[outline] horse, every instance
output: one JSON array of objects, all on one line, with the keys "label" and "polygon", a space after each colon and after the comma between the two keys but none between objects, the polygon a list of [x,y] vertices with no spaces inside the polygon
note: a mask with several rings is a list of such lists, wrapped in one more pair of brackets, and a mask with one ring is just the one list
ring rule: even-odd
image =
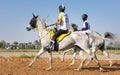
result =
[{"label": "horse", "polygon": [[[104,70],[100,64],[95,54],[92,54],[91,49],[90,51],[89,39],[88,34],[87,36],[86,32],[82,31],[77,31],[75,32],[71,32],[71,34],[67,36],[60,42],[59,43],[59,50],[61,50],[65,51],[74,47],[75,46],[77,46],[81,49],[83,49],[79,51],[79,54],[81,58],[81,62],[78,68],[76,69],[74,69],[80,71],[82,68],[85,61],[84,54],[83,55],[83,50],[89,54],[91,57],[92,55],[94,59],[95,57],[96,62],[99,67],[100,71]],[[50,35],[51,29],[48,28],[49,26],[48,27],[44,20],[39,18],[39,16],[35,16],[33,13],[33,17],[30,21],[29,26],[28,26],[25,28],[29,31],[34,30],[38,30],[38,33],[40,38],[41,44],[41,48],[34,58],[28,66],[31,67],[35,61],[38,57],[39,56],[46,52],[47,50],[49,55],[49,67],[45,70],[52,70],[53,66],[52,68],[52,50],[48,51],[47,49],[47,46],[48,48],[51,42]]]},{"label": "horse", "polygon": [[[109,66],[111,67],[112,66],[112,62],[109,55],[106,50],[106,43],[105,45],[106,41],[110,41],[113,40],[117,46],[119,44],[119,40],[118,39],[113,33],[109,32],[105,32],[104,36],[103,36],[97,32],[95,32],[91,31],[90,33],[92,37],[91,38],[91,44],[90,42],[91,48],[96,48],[96,50],[100,50],[108,59],[110,64]],[[77,47],[75,48],[74,49],[74,53],[72,59],[72,63],[71,61],[70,66],[74,64],[77,50],[79,51],[79,49]],[[71,27],[71,31],[74,31],[72,32],[77,31],[79,30],[76,28],[78,28],[76,24],[72,24]],[[61,57],[61,61],[64,61],[64,57],[66,53],[72,50],[73,50],[73,49],[69,49],[69,50],[64,51]],[[84,64],[88,66],[93,59],[93,57],[90,57],[90,60],[86,63],[88,64]],[[101,41],[102,40],[102,42],[98,42]],[[95,46],[97,47],[94,47]]]}]

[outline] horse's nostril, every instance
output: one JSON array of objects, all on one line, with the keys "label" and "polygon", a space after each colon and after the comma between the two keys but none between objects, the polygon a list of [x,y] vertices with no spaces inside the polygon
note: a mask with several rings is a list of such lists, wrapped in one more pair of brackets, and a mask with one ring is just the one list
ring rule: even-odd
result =
[{"label": "horse's nostril", "polygon": [[28,31],[32,30],[28,27],[26,27],[27,31]]}]

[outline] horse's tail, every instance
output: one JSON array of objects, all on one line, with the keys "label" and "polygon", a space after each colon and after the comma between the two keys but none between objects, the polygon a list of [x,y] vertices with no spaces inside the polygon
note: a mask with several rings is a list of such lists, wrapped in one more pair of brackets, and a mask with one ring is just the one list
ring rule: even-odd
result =
[{"label": "horse's tail", "polygon": [[116,34],[114,34],[110,32],[106,32],[104,35],[104,39],[110,41],[108,40],[113,40],[116,45],[120,44],[119,40],[118,39],[115,35]]}]

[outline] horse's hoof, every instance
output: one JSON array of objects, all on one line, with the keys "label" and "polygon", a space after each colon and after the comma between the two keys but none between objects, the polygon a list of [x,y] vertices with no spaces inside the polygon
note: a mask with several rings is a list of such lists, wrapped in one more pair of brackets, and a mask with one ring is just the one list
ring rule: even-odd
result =
[{"label": "horse's hoof", "polygon": [[85,66],[89,66],[89,64],[85,64]]},{"label": "horse's hoof", "polygon": [[106,70],[102,68],[99,70],[102,72],[109,72],[111,70]]},{"label": "horse's hoof", "polygon": [[72,66],[73,64],[74,63],[70,63],[69,66]]},{"label": "horse's hoof", "polygon": [[102,72],[106,71],[102,68],[100,68],[100,71]]},{"label": "horse's hoof", "polygon": [[62,58],[59,59],[63,62],[64,62],[64,59]]},{"label": "horse's hoof", "polygon": [[53,69],[52,68],[48,68],[45,70],[49,71]]},{"label": "horse's hoof", "polygon": [[32,67],[31,63],[30,65],[29,63],[28,67]]},{"label": "horse's hoof", "polygon": [[81,69],[77,68],[79,69],[73,69],[76,71],[81,71]]},{"label": "horse's hoof", "polygon": [[112,63],[111,65],[108,66],[112,67]]},{"label": "horse's hoof", "polygon": [[112,64],[108,65],[111,67],[112,67]]}]

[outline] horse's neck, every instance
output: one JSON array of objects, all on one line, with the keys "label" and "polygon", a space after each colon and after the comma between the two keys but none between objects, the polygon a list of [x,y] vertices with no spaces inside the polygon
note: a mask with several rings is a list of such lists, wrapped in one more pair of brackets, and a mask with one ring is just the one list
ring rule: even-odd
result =
[{"label": "horse's neck", "polygon": [[45,29],[45,25],[43,25],[42,20],[38,18],[37,17],[37,22],[39,33],[39,35],[40,37],[47,32]]},{"label": "horse's neck", "polygon": [[43,29],[39,30],[39,37],[43,37],[44,35],[44,37],[49,33],[46,29]]},{"label": "horse's neck", "polygon": [[51,40],[50,39],[50,35],[49,31],[48,31],[45,29],[41,30],[39,30],[39,37],[41,41],[41,46],[44,47],[49,45]]}]

